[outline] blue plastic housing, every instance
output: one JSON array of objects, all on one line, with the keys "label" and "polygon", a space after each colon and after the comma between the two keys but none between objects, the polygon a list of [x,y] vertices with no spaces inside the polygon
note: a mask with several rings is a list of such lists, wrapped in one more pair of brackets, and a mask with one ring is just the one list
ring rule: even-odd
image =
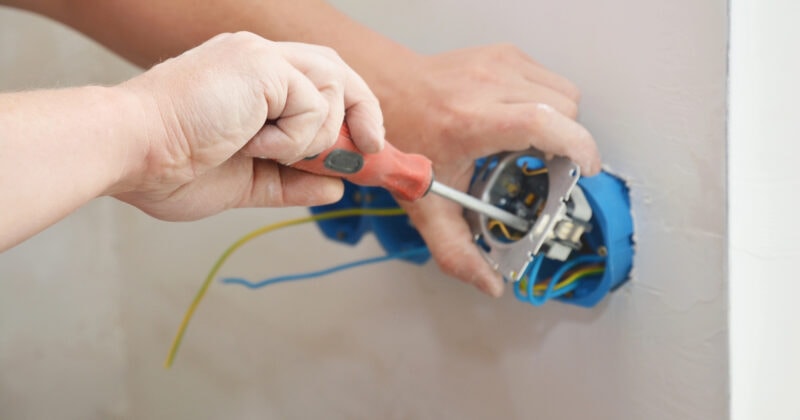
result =
[{"label": "blue plastic housing", "polygon": [[588,279],[580,282],[576,288],[570,295],[557,298],[557,300],[585,307],[595,306],[605,295],[619,287],[628,280],[633,258],[633,226],[628,188],[622,180],[606,172],[602,172],[596,176],[579,179],[578,184],[582,189],[593,211],[590,223],[594,229],[586,235],[585,240],[591,248],[596,249],[603,245],[607,251],[605,272],[599,280]]},{"label": "blue plastic housing", "polygon": [[[373,232],[379,242],[386,252],[391,254],[406,251],[425,246],[424,241],[418,232],[412,225],[408,216],[394,216],[390,217],[372,216],[355,216],[318,222],[319,227],[325,236],[332,240],[352,245],[357,244],[366,233]],[[397,203],[388,191],[375,187],[361,187],[346,181],[343,198],[338,202],[330,205],[312,207],[310,211],[314,214],[335,210],[358,208],[391,208],[398,207]],[[430,257],[425,255],[402,258],[403,260],[418,264],[424,264]]]},{"label": "blue plastic housing", "polygon": [[[623,181],[607,172],[588,178],[581,178],[578,182],[593,211],[591,222],[593,229],[583,238],[592,250],[605,247],[607,254],[604,274],[581,280],[570,294],[555,299],[563,302],[586,307],[593,307],[607,294],[620,286],[628,279],[633,257],[633,226],[630,208],[629,192]],[[361,216],[319,222],[318,225],[327,238],[354,246],[367,233],[374,232],[381,246],[389,253],[401,252],[424,246],[424,241],[412,224],[407,216],[388,217],[372,216]],[[388,192],[380,188],[357,186],[346,181],[343,199],[334,204],[311,208],[313,214],[334,210],[354,208],[385,208],[396,207],[397,203]],[[564,262],[545,260],[541,271],[546,274],[556,272]],[[403,259],[416,264],[426,263],[430,256],[423,255]]]}]

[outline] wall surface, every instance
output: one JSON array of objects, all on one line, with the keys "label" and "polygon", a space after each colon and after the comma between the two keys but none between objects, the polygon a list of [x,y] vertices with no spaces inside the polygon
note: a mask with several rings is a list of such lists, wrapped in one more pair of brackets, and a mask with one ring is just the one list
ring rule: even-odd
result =
[{"label": "wall surface", "polygon": [[[2,418],[260,418],[354,418],[725,419],[728,415],[725,146],[727,7],[724,1],[633,2],[629,1],[506,1],[500,6],[473,0],[410,1],[406,2],[340,0],[335,2],[353,17],[427,54],[480,43],[513,42],[544,64],[574,80],[583,90],[582,121],[595,133],[607,164],[630,180],[638,240],[634,280],[592,311],[553,303],[539,310],[516,302],[511,295],[494,301],[438,273],[434,266],[417,267],[396,263],[350,271],[315,281],[277,286],[258,292],[215,284],[194,320],[174,368],[166,372],[160,365],[183,311],[215,257],[240,234],[266,223],[305,213],[300,209],[235,211],[192,224],[161,224],[109,199],[95,202],[38,237],[0,256],[0,414]],[[76,34],[0,8],[0,88],[7,89],[117,80],[134,72]],[[381,252],[371,239],[354,248],[327,243],[309,226],[259,239],[234,256],[219,274],[255,278],[327,266]]]},{"label": "wall surface", "polygon": [[800,294],[795,265],[800,257],[800,227],[796,221],[798,204],[796,192],[800,190],[800,175],[797,170],[797,158],[800,154],[800,109],[797,105],[800,58],[796,47],[800,34],[797,23],[800,18],[800,3],[790,0],[763,2],[752,0],[734,0],[731,4],[730,114],[729,123],[730,165],[729,172],[730,200],[730,295],[732,416],[734,420],[764,419],[787,420],[800,418],[800,406],[797,402],[797,391],[800,387],[800,331],[796,297]]}]

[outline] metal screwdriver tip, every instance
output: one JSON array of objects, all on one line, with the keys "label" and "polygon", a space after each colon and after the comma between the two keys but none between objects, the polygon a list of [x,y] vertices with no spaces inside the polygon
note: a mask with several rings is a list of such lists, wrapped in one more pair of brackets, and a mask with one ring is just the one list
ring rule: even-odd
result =
[{"label": "metal screwdriver tip", "polygon": [[506,225],[523,232],[527,232],[530,228],[530,223],[523,218],[487,203],[480,200],[468,194],[462,192],[440,183],[434,180],[431,185],[430,192],[438,195],[460,204],[464,207],[482,214],[499,221]]}]

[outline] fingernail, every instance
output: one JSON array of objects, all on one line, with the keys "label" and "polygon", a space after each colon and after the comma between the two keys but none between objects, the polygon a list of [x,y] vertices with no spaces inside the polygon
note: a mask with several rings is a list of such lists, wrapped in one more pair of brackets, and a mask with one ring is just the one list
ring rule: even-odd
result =
[{"label": "fingernail", "polygon": [[374,150],[371,152],[378,152],[382,150],[385,144],[385,129],[381,124],[377,129],[373,127],[373,139],[375,139],[375,143],[372,143]]},{"label": "fingernail", "polygon": [[503,290],[503,285],[493,279],[484,279],[478,283],[477,286],[482,292],[493,297],[497,298],[502,296]]},{"label": "fingernail", "polygon": [[370,143],[361,149],[362,152],[370,154],[379,152],[383,148],[381,148],[380,144],[374,142]]},{"label": "fingernail", "polygon": [[492,282],[493,286],[491,288],[490,295],[495,298],[498,298],[502,296],[504,291],[504,286],[502,283],[496,282]]},{"label": "fingernail", "polygon": [[597,174],[602,170],[602,166],[600,162],[598,161],[594,161],[590,163],[590,170],[592,175],[596,175]]}]

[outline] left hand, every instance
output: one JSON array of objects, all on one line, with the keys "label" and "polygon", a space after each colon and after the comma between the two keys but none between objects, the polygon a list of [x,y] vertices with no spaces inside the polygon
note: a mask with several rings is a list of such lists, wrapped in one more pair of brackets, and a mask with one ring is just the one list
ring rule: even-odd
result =
[{"label": "left hand", "polygon": [[[579,96],[578,89],[566,79],[546,69],[514,47],[501,45],[460,50],[429,57],[420,56],[396,77],[398,89],[393,90],[391,96],[382,98],[382,102],[388,139],[401,150],[424,154],[433,160],[437,180],[463,191],[467,189],[474,167],[475,159],[506,150],[521,150],[534,147],[548,154],[566,156],[581,166],[583,175],[594,175],[600,171],[600,156],[593,138],[585,128],[576,122]],[[475,286],[489,295],[501,296],[503,288],[502,277],[488,265],[471,240],[471,234],[459,205],[438,197],[430,196],[413,203],[401,203],[424,238],[438,264],[445,273]]]},{"label": "left hand", "polygon": [[357,147],[366,154],[382,149],[384,133],[378,101],[362,79],[331,49],[307,44],[273,42],[251,33],[240,32],[220,35],[157,66],[115,88],[140,102],[139,141],[133,143],[131,150],[145,149],[141,159],[132,159],[131,170],[109,189],[116,197],[157,218],[168,220],[193,220],[209,216],[229,208],[324,204],[340,199],[342,192],[341,180],[307,173],[285,166],[327,149],[335,142],[345,117]]}]

